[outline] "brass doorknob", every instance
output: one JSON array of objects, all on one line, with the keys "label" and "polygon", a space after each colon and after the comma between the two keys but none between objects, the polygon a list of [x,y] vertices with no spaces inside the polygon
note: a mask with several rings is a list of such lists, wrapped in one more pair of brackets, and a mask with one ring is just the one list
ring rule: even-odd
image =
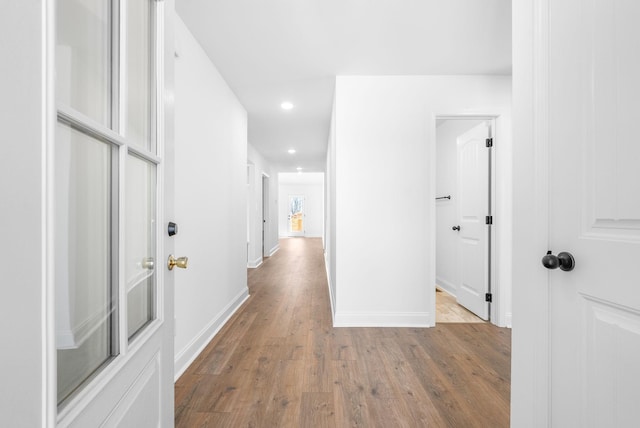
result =
[{"label": "brass doorknob", "polygon": [[172,255],[170,255],[168,259],[168,269],[171,270],[175,267],[186,269],[187,267],[188,262],[188,258],[186,257],[180,257],[176,258]]}]

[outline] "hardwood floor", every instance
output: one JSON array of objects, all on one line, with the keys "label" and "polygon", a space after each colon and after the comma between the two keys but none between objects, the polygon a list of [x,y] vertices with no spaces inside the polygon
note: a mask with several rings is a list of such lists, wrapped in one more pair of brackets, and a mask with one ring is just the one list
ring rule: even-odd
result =
[{"label": "hardwood floor", "polygon": [[249,271],[250,298],[213,340],[178,381],[175,388],[175,423],[179,427],[509,427],[510,371],[510,331],[487,324],[440,324],[434,328],[332,328],[331,317],[321,240],[296,238],[281,241],[280,250],[260,267]]},{"label": "hardwood floor", "polygon": [[438,290],[436,293],[436,323],[484,323],[485,321],[478,317],[473,313],[457,303],[457,301],[455,297],[443,290]]}]

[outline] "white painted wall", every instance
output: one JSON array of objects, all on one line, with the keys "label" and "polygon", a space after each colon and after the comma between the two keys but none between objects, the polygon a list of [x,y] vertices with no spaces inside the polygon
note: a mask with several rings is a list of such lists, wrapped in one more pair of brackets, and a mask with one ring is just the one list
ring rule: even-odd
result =
[{"label": "white painted wall", "polygon": [[337,258],[330,268],[335,270],[335,324],[339,326],[380,325],[430,326],[435,322],[435,182],[435,116],[450,114],[497,114],[496,139],[502,142],[496,158],[500,169],[498,176],[498,198],[505,202],[493,219],[501,223],[499,236],[501,265],[496,286],[498,305],[494,305],[492,317],[499,325],[503,325],[510,310],[510,266],[511,224],[510,199],[511,117],[511,79],[507,76],[382,76],[378,77],[340,76],[336,80],[335,121],[335,147],[330,141],[329,156],[331,198],[335,198],[335,216],[329,225],[336,234],[332,256]]},{"label": "white painted wall", "polygon": [[304,216],[304,237],[323,237],[324,231],[324,173],[279,173],[279,204],[278,217],[279,233],[280,237],[286,237],[290,236],[288,219],[289,209],[289,195],[305,196]]},{"label": "white painted wall", "polygon": [[55,113],[47,91],[52,89],[47,83],[54,71],[46,65],[45,36],[48,29],[43,20],[51,2],[36,0],[27,2],[3,2],[0,17],[0,55],[3,59],[0,87],[4,100],[0,105],[0,124],[2,131],[0,166],[0,220],[4,227],[0,255],[7,263],[0,282],[4,297],[0,300],[0,341],[3,346],[1,371],[2,387],[0,391],[0,426],[13,427],[35,427],[54,424],[53,418],[56,394],[54,389],[55,367],[46,363],[53,360],[55,349],[53,327],[53,284],[48,275],[45,253],[47,243],[46,208],[47,164],[48,149],[52,140],[48,134],[48,126],[55,125]]},{"label": "white painted wall", "polygon": [[248,296],[246,269],[246,220],[247,113],[181,20],[176,20],[176,45],[178,54],[175,64],[175,219],[180,231],[175,237],[176,256],[189,256],[189,269],[175,271],[175,315],[176,319],[175,360],[176,377],[180,375],[230,316]]},{"label": "white painted wall", "polygon": [[254,268],[262,264],[263,250],[262,236],[263,218],[263,177],[268,175],[268,192],[264,197],[266,201],[264,244],[265,257],[272,255],[279,249],[277,216],[278,190],[278,175],[270,164],[250,143],[248,149],[247,160],[250,171],[249,178],[249,184],[247,188],[249,205],[247,210],[248,230],[247,267]]},{"label": "white painted wall", "polygon": [[457,137],[482,122],[478,120],[446,120],[436,128],[436,197],[451,195],[451,200],[444,199],[436,201],[436,281],[437,285],[456,297],[459,278],[459,269],[457,261],[458,234],[451,228],[458,223],[457,174],[458,170],[457,159]]}]

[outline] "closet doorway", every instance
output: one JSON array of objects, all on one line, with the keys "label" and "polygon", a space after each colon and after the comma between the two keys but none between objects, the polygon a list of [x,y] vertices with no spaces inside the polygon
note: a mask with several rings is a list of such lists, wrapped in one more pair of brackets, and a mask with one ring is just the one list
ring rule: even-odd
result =
[{"label": "closet doorway", "polygon": [[495,126],[493,118],[480,118],[449,117],[436,119],[436,281],[434,292],[436,296],[436,322],[482,322],[490,320],[492,272],[493,213],[495,204],[493,185],[494,168],[493,137]]}]

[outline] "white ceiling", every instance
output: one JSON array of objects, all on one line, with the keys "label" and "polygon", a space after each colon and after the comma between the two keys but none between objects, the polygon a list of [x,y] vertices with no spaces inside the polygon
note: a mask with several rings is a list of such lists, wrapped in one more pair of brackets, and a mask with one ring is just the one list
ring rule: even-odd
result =
[{"label": "white ceiling", "polygon": [[[296,171],[296,167],[302,167],[304,171],[324,171],[335,76],[342,75],[511,74],[511,0],[176,0],[177,12],[198,40],[248,112],[249,122],[249,142],[281,171]],[[286,100],[296,105],[292,111],[283,111],[279,105]],[[298,152],[294,156],[287,153],[288,148],[295,148]]]},{"label": "white ceiling", "polygon": [[278,174],[278,184],[280,185],[284,184],[303,185],[324,185],[324,173],[319,172],[307,173],[292,173],[282,172]]}]

